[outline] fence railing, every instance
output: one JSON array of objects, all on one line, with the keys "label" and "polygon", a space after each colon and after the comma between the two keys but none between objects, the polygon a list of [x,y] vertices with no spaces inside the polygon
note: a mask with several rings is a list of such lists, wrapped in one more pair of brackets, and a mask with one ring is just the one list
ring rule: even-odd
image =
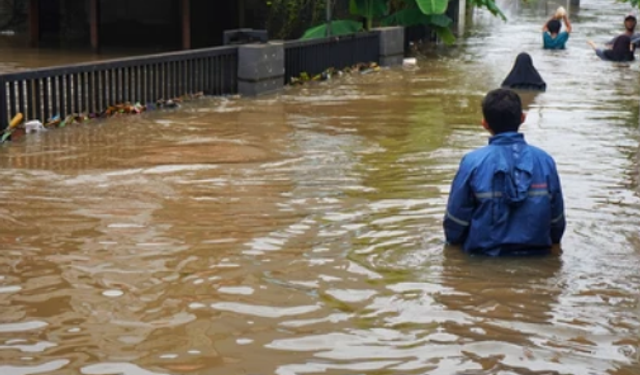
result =
[{"label": "fence railing", "polygon": [[[163,99],[170,99],[188,94],[221,95],[238,93],[238,73],[239,59],[238,46],[221,47],[161,54],[31,70],[0,75],[0,130],[4,129],[16,113],[22,113],[27,120],[39,120],[44,123],[56,115],[62,119],[71,114],[98,114],[111,106],[128,102],[145,104]],[[285,61],[285,83],[305,72],[313,76],[331,67],[341,69],[359,63],[380,62],[380,32],[368,32],[344,36],[301,41],[288,41],[284,43]]]},{"label": "fence railing", "polygon": [[298,77],[303,71],[311,75],[316,75],[331,67],[338,69],[342,69],[357,63],[379,62],[379,34],[375,32],[370,32],[338,37],[332,37],[300,41],[285,41],[285,77],[286,83],[290,83],[292,77]]},{"label": "fence railing", "polygon": [[144,104],[162,99],[170,99],[188,94],[202,93],[206,95],[218,95],[235,94],[237,90],[237,78],[238,56],[237,47],[233,46],[177,52],[57,67],[38,69],[0,75],[0,129],[5,128],[12,117],[18,113],[23,113],[27,119],[38,119],[44,122],[57,115],[63,118],[70,114],[81,113],[98,113],[115,104],[127,102],[139,102]]}]

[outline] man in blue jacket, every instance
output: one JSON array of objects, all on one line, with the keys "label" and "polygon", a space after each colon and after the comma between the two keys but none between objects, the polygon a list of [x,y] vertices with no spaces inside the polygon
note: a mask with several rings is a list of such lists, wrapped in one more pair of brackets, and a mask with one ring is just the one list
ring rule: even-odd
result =
[{"label": "man in blue jacket", "polygon": [[466,252],[483,254],[492,256],[518,254],[543,254],[549,252],[553,244],[559,244],[565,229],[564,207],[561,186],[554,159],[544,151],[526,143],[523,135],[517,131],[525,119],[520,97],[511,90],[499,89],[488,92],[482,103],[483,127],[491,133],[489,145],[469,153],[463,157],[452,185],[444,221],[444,229],[447,243],[461,246]]}]

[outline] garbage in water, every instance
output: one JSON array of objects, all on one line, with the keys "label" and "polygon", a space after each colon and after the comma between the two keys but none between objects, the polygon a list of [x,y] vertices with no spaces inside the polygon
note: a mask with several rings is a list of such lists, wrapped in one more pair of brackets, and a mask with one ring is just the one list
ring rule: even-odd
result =
[{"label": "garbage in water", "polygon": [[405,68],[413,68],[417,66],[417,59],[415,58],[405,58],[404,60],[403,58],[403,62],[402,66]]},{"label": "garbage in water", "polygon": [[17,113],[12,119],[8,127],[8,129],[12,129],[16,127],[23,121],[24,117],[22,113]]},{"label": "garbage in water", "polygon": [[345,68],[341,70],[336,69],[332,67],[327,69],[321,73],[313,76],[311,76],[306,72],[302,72],[299,76],[290,78],[290,85],[301,85],[310,82],[326,81],[331,79],[336,76],[342,76],[345,74],[350,74],[354,73],[367,74],[380,71],[381,67],[375,62],[368,63],[359,63]]},{"label": "garbage in water", "polygon": [[0,139],[0,143],[4,142],[13,134],[24,119],[24,117],[22,113],[17,113],[12,119]]},{"label": "garbage in water", "polygon": [[37,120],[32,120],[25,123],[24,126],[27,135],[28,134],[38,132],[42,132],[47,131],[41,121]]},{"label": "garbage in water", "polygon": [[170,99],[160,99],[153,103],[148,103],[144,105],[138,102],[134,103],[127,102],[109,106],[99,113],[78,113],[70,114],[63,118],[59,115],[54,116],[44,122],[38,119],[34,119],[27,121],[22,113],[16,114],[2,134],[0,138],[0,143],[10,140],[14,140],[25,134],[37,133],[46,131],[51,128],[59,128],[78,123],[82,123],[91,120],[101,118],[105,118],[122,115],[136,115],[147,111],[159,109],[170,109],[179,108],[184,101],[196,99],[204,96],[204,93],[199,92],[194,94],[188,94],[183,96]]}]

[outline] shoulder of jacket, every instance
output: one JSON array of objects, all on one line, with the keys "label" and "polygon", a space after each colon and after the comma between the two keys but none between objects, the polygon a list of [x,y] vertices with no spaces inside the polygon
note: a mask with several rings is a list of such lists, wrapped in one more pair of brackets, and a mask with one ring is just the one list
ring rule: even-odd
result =
[{"label": "shoulder of jacket", "polygon": [[478,165],[481,161],[485,159],[487,155],[491,152],[491,146],[485,146],[480,148],[476,149],[465,154],[462,160],[462,164],[466,167],[474,167]]},{"label": "shoulder of jacket", "polygon": [[529,147],[534,157],[541,161],[546,163],[552,166],[555,166],[555,159],[546,151],[536,146],[530,145],[529,146]]},{"label": "shoulder of jacket", "polygon": [[552,158],[550,154],[546,151],[536,146],[529,144],[528,145],[528,146],[531,151],[532,152],[538,156],[550,158]]}]

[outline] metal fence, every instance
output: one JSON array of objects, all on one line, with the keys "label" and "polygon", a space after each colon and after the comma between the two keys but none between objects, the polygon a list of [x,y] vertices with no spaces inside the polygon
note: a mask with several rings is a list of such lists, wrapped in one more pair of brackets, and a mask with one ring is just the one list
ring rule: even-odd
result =
[{"label": "metal fence", "polygon": [[[224,95],[237,93],[238,46],[222,47],[152,55],[57,67],[38,69],[0,75],[0,130],[5,129],[11,118],[21,112],[27,120],[38,119],[44,123],[56,115],[62,118],[72,114],[98,114],[113,105],[129,102],[145,104],[162,99],[170,99],[189,94]],[[340,69],[359,63],[379,62],[380,40],[377,31],[343,36],[301,41],[285,41],[285,83],[290,83],[291,79],[305,72],[312,76],[318,74],[331,67]]]},{"label": "metal fence", "polygon": [[298,77],[301,73],[306,72],[311,76],[316,75],[331,67],[341,69],[358,63],[379,62],[379,34],[375,32],[370,32],[338,37],[332,37],[300,41],[285,41],[285,83],[290,83],[292,77]]},{"label": "metal fence", "polygon": [[23,113],[27,119],[38,119],[44,122],[57,115],[63,118],[70,114],[81,113],[98,113],[113,105],[126,102],[139,102],[144,104],[162,99],[170,99],[189,94],[202,93],[206,95],[218,95],[235,94],[237,90],[237,76],[238,56],[237,47],[220,47],[215,48],[160,54],[90,63],[39,69],[0,75],[0,129],[4,129],[12,117],[18,113]]}]

